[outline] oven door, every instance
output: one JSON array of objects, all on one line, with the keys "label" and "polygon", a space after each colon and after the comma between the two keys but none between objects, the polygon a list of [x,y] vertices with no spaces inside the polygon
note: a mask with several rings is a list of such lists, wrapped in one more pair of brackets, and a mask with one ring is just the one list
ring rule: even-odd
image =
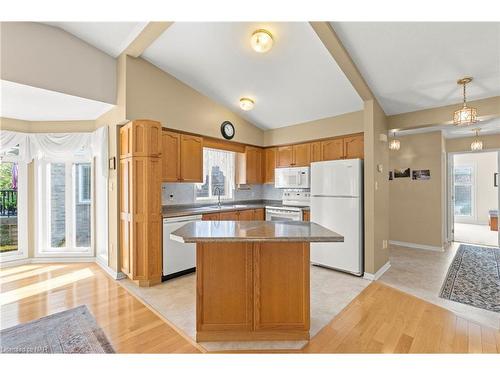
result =
[{"label": "oven door", "polygon": [[302,212],[300,211],[286,210],[278,209],[266,208],[266,221],[298,221],[302,220]]}]

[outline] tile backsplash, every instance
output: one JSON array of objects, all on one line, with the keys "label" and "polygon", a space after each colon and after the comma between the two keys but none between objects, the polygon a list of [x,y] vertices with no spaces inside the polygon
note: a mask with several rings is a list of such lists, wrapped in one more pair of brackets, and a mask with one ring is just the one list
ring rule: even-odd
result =
[{"label": "tile backsplash", "polygon": [[[191,204],[196,203],[195,198],[195,184],[187,183],[162,183],[162,205],[174,205]],[[258,200],[262,199],[275,200],[281,200],[282,194],[282,189],[275,189],[273,185],[266,184],[264,185],[249,185],[242,189],[235,189],[233,196],[235,200]]]}]

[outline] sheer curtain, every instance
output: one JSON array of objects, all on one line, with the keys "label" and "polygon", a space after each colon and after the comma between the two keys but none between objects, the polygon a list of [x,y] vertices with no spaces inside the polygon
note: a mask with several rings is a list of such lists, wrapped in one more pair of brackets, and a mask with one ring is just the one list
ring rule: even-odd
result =
[{"label": "sheer curtain", "polygon": [[204,179],[203,184],[196,184],[200,188],[206,184],[208,178],[208,198],[213,197],[213,191],[214,187],[220,184],[220,181],[216,181],[221,171],[224,177],[224,184],[225,192],[223,198],[227,199],[232,198],[235,185],[235,152],[216,149],[204,148],[203,163],[204,163],[203,167]]}]

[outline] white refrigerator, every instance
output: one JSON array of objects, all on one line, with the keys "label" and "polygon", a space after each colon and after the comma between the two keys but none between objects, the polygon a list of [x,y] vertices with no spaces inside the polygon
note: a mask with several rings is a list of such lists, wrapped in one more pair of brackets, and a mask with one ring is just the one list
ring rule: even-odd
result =
[{"label": "white refrigerator", "polygon": [[311,164],[311,221],[319,224],[344,236],[344,242],[336,243],[311,243],[311,263],[361,276],[363,271],[363,161],[358,159],[315,162]]}]

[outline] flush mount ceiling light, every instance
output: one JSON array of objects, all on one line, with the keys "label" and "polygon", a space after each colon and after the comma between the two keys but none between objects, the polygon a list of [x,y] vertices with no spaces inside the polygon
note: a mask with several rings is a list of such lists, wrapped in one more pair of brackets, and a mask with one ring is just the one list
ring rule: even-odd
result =
[{"label": "flush mount ceiling light", "polygon": [[254,50],[259,53],[264,53],[268,51],[272,48],[273,44],[273,38],[272,34],[268,31],[264,29],[258,29],[252,34],[251,39],[251,45]]},{"label": "flush mount ceiling light", "polygon": [[463,86],[463,106],[458,110],[454,112],[453,122],[455,126],[466,126],[477,122],[477,112],[476,108],[471,107],[467,106],[466,101],[466,85],[472,81],[472,77],[465,77],[458,80],[456,83]]},{"label": "flush mount ceiling light", "polygon": [[254,100],[244,97],[240,99],[240,108],[245,111],[249,111],[253,109],[255,104]]},{"label": "flush mount ceiling light", "polygon": [[[396,139],[392,139],[389,143],[389,149],[393,151],[398,151],[400,148],[400,141]],[[392,136],[394,137],[396,136],[396,132],[393,132]]]},{"label": "flush mount ceiling light", "polygon": [[471,144],[471,146],[470,146],[472,151],[479,151],[483,149],[483,143],[479,138],[479,133],[480,129],[478,128],[476,129],[474,129],[476,137]]}]

